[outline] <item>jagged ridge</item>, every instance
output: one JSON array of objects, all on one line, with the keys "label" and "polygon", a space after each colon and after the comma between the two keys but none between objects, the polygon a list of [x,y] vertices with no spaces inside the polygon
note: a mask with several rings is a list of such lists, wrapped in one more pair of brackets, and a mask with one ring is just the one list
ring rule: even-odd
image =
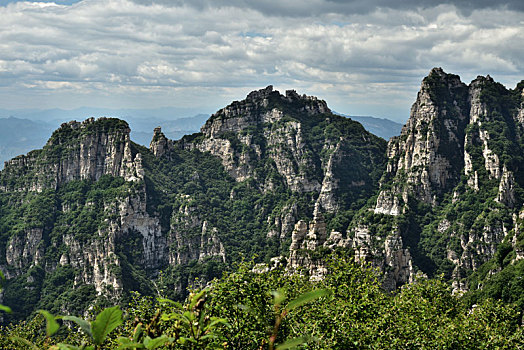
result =
[{"label": "jagged ridge", "polygon": [[[300,219],[312,219],[314,203],[326,216],[328,225],[344,226],[351,215],[376,188],[384,163],[385,142],[364,130],[361,125],[348,119],[331,114],[325,102],[288,91],[284,97],[270,87],[249,94],[245,101],[236,102],[214,114],[198,134],[175,141],[168,140],[159,128],[155,130],[150,150],[130,142],[127,123],[114,119],[101,119],[67,123],[54,133],[44,148],[8,162],[0,175],[0,224],[2,228],[0,266],[9,278],[4,301],[12,305],[19,302],[20,290],[33,290],[23,296],[23,308],[16,310],[15,317],[21,317],[37,307],[57,312],[84,307],[99,295],[120,299],[133,290],[152,294],[154,285],[173,294],[184,293],[187,284],[199,277],[204,281],[217,276],[231,262],[259,253],[261,262],[286,252],[295,223]],[[82,305],[75,305],[73,300],[83,299]],[[19,218],[26,218],[22,225]]]}]

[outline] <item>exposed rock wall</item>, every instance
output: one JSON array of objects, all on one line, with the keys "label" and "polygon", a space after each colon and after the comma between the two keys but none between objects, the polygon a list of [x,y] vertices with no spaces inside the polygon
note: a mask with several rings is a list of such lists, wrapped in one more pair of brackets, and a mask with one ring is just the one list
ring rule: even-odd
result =
[{"label": "exposed rock wall", "polygon": [[[103,175],[121,176],[128,181],[138,181],[143,178],[143,170],[140,154],[132,155],[129,136],[130,130],[126,122],[115,119],[109,119],[101,118],[96,121],[92,117],[82,122],[74,122],[65,123],[53,134],[43,150],[34,151],[26,155],[19,156],[5,163],[5,167],[1,174],[4,181],[0,181],[0,191],[41,191],[45,188],[57,188],[62,184],[75,180],[87,179],[96,181]],[[12,180],[18,177],[24,180],[18,183]]]},{"label": "exposed rock wall", "polygon": [[[455,265],[452,275],[457,289],[465,289],[464,278],[494,256],[497,248],[511,229],[505,222],[511,221],[508,216],[521,201],[515,193],[520,186],[517,180],[522,169],[509,159],[518,159],[523,155],[518,135],[522,111],[522,102],[517,102],[518,97],[488,76],[479,76],[468,86],[461,82],[458,76],[445,73],[442,69],[435,67],[423,81],[409,119],[399,137],[392,138],[388,145],[388,165],[381,182],[381,189],[373,209],[375,214],[406,218],[412,225],[399,227],[401,233],[382,243],[378,242],[378,247],[400,247],[396,237],[408,237],[419,246],[410,247],[420,254],[437,254],[423,250],[432,249],[428,245],[448,237],[444,259]],[[423,227],[414,225],[421,203],[428,205],[428,211],[434,210],[447,217],[456,218],[452,222],[437,216],[434,223],[425,222],[425,241],[418,244]],[[404,258],[398,257],[399,265],[409,266],[409,252],[405,251]],[[476,213],[472,216],[457,209]],[[357,255],[366,255],[368,251],[360,251]],[[472,198],[480,203],[473,207]],[[405,279],[400,272],[395,278]],[[356,239],[362,235],[356,230]],[[504,208],[497,207],[497,203],[502,204]]]},{"label": "exposed rock wall", "polygon": [[209,257],[216,257],[225,263],[226,259],[226,251],[218,236],[218,229],[209,225],[207,221],[201,219],[197,208],[187,204],[180,207],[177,213],[174,213],[172,224],[168,237],[168,244],[171,248],[169,252],[169,263],[173,265],[185,264],[193,260],[203,261]]},{"label": "exposed rock wall", "polygon": [[287,267],[292,271],[306,271],[314,279],[322,278],[327,271],[325,262],[322,258],[324,253],[337,249],[341,249],[353,252],[356,261],[363,264],[370,263],[375,267],[379,267],[384,274],[382,285],[386,290],[394,290],[403,284],[413,282],[415,275],[415,271],[409,250],[403,247],[402,239],[398,230],[393,231],[385,237],[378,237],[370,233],[369,228],[365,226],[357,227],[348,232],[346,239],[341,232],[332,231],[328,237],[324,218],[317,203],[314,211],[313,220],[307,223],[303,220],[298,221],[293,230]]},{"label": "exposed rock wall", "polygon": [[319,191],[321,187],[319,180],[309,175],[306,170],[311,168],[320,171],[311,158],[311,150],[303,135],[303,126],[298,120],[285,120],[286,110],[293,104],[301,105],[292,112],[301,112],[311,116],[330,112],[325,102],[312,97],[300,96],[293,91],[287,91],[285,96],[281,95],[270,86],[266,88],[250,93],[245,100],[235,102],[212,115],[201,131],[205,138],[195,146],[200,150],[216,155],[221,158],[224,166],[237,181],[243,181],[254,175],[254,169],[259,161],[266,156],[273,160],[277,170],[292,191],[301,192]]},{"label": "exposed rock wall", "polygon": [[[143,265],[147,268],[158,268],[165,258],[166,243],[161,233],[158,219],[150,216],[146,209],[146,193],[143,181],[144,173],[141,153],[133,154],[127,123],[119,120],[102,118],[95,121],[92,117],[83,122],[72,122],[64,124],[53,134],[43,150],[33,152],[25,156],[20,156],[6,163],[6,168],[1,172],[2,185],[0,189],[6,192],[41,192],[45,190],[56,190],[71,181],[80,180],[98,181],[103,175],[120,176],[127,181],[138,183],[134,189],[112,199],[104,202],[101,215],[107,218],[102,226],[88,240],[80,239],[74,234],[66,234],[49,245],[49,234],[52,228],[48,223],[43,226],[39,221],[26,223],[26,229],[10,237],[5,254],[6,262],[5,270],[9,278],[15,278],[33,266],[42,265],[48,271],[52,271],[59,265],[70,265],[79,271],[75,280],[76,284],[92,284],[99,294],[118,296],[122,290],[121,276],[118,272],[121,262],[117,254],[116,240],[124,240],[135,231],[142,236],[142,247]],[[70,204],[64,203],[62,207],[51,208],[53,214],[56,218],[63,213],[71,213]],[[56,249],[62,251],[56,261],[45,253]],[[85,202],[87,208],[95,203]]]},{"label": "exposed rock wall", "polygon": [[396,195],[401,195],[406,203],[408,194],[413,195],[418,199],[430,205],[436,205],[444,191],[456,185],[459,179],[463,165],[462,157],[456,157],[463,152],[464,128],[467,118],[467,86],[461,82],[459,76],[446,74],[442,69],[434,68],[423,82],[416,101],[412,107],[410,116],[399,137],[392,138],[388,145],[388,155],[389,161],[383,182],[392,179],[394,184],[393,189],[383,189],[380,193],[374,212],[395,215],[401,214],[401,204]]}]

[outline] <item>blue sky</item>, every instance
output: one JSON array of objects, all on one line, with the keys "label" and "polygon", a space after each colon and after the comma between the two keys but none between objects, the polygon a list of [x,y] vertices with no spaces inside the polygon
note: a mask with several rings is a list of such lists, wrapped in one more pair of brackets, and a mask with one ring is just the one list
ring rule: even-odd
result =
[{"label": "blue sky", "polygon": [[291,89],[326,100],[332,109],[345,114],[378,116],[405,122],[423,77],[435,66],[459,75],[467,84],[478,75],[490,75],[507,86],[514,87],[524,76],[524,1],[474,1],[300,0],[229,0],[103,0],[20,2],[0,0],[0,109],[53,108],[73,109],[83,106],[106,108],[152,108],[173,106],[211,112],[245,96],[252,90],[271,85],[280,90]]}]

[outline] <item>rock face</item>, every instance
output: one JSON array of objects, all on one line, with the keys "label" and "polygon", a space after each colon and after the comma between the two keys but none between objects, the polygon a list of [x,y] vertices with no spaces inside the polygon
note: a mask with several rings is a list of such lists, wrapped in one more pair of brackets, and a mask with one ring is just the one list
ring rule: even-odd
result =
[{"label": "rock face", "polygon": [[[91,286],[93,291],[88,298],[100,295],[112,298],[120,298],[122,294],[136,289],[137,275],[153,277],[168,264],[176,249],[167,245],[174,233],[166,232],[160,221],[160,216],[150,206],[148,196],[155,194],[147,188],[142,154],[130,140],[128,124],[122,120],[102,118],[64,124],[52,136],[44,148],[6,162],[5,168],[0,174],[0,209],[7,217],[3,224],[8,230],[1,235],[6,244],[0,255],[0,267],[9,280],[6,291],[9,304],[17,303],[21,290],[12,290],[22,283],[26,289],[40,290],[47,278],[66,278],[64,282],[80,292],[84,286]],[[216,256],[225,261],[225,250],[214,228],[206,228],[205,222],[197,246],[193,247],[188,243],[184,248],[189,256],[199,260]],[[155,147],[154,152],[159,158],[168,151],[167,139],[165,148]],[[27,307],[36,307],[38,300],[26,299]],[[154,136],[162,142],[162,133],[158,129]],[[62,311],[79,305],[60,305]],[[9,216],[20,217],[20,224]],[[34,270],[43,272],[34,277]],[[186,233],[181,232],[183,241]],[[64,271],[72,271],[64,276]],[[55,290],[49,286],[48,292]]]},{"label": "rock face", "polygon": [[[298,120],[290,120],[284,116],[292,105],[296,103],[297,107],[293,112],[303,113],[309,116],[318,116],[330,112],[325,102],[312,97],[300,96],[293,91],[287,91],[285,96],[280,95],[271,85],[264,89],[250,93],[244,101],[235,102],[214,114],[202,128],[202,132],[205,136],[205,140],[197,145],[198,149],[219,156],[230,175],[238,181],[243,181],[253,175],[257,163],[267,157],[274,161],[277,171],[283,178],[286,184],[292,191],[303,192],[319,191],[321,185],[316,175],[321,170],[315,163],[315,159],[306,155],[311,149],[304,137],[303,124]],[[306,169],[313,169],[310,173],[306,173]]]},{"label": "rock face", "polygon": [[514,235],[511,224],[515,209],[522,205],[522,198],[517,198],[516,189],[523,185],[521,166],[517,165],[522,157],[522,89],[508,90],[490,77],[478,77],[469,85],[463,84],[458,76],[445,73],[441,68],[434,68],[423,81],[409,119],[399,137],[393,137],[388,144],[388,166],[381,180],[381,188],[373,210],[375,218],[356,220],[352,225],[357,228],[378,220],[389,220],[388,229],[392,234],[391,239],[378,243],[378,251],[382,246],[385,251],[392,247],[410,246],[395,265],[404,265],[396,275],[404,282],[412,265],[430,274],[441,272],[454,279],[454,284],[457,290],[468,288],[464,279],[495,255],[498,246],[509,234]]},{"label": "rock face", "polygon": [[404,248],[401,236],[398,230],[391,232],[385,237],[378,237],[370,233],[369,227],[362,226],[354,228],[345,235],[340,232],[332,231],[328,236],[323,215],[320,214],[318,202],[313,213],[313,220],[307,223],[303,220],[298,221],[293,230],[287,267],[292,271],[306,271],[314,279],[321,279],[327,271],[323,257],[332,250],[339,249],[353,251],[356,261],[363,264],[370,263],[384,272],[383,287],[388,290],[394,290],[404,284],[412,282],[415,276],[415,271],[409,250]]},{"label": "rock face", "polygon": [[313,220],[308,224],[303,220],[299,220],[296,224],[292,233],[291,240],[288,263],[288,268],[293,271],[298,271],[305,269],[313,279],[319,279],[324,275],[326,270],[322,259],[311,257],[312,253],[321,249],[326,242],[327,238],[326,224],[317,204],[314,211]]},{"label": "rock face", "polygon": [[[370,189],[373,180],[364,173],[370,169],[354,169],[362,170],[360,176],[352,174],[349,184],[341,184],[340,174],[335,173],[342,168],[348,168],[346,162],[352,158],[358,159],[363,155],[355,149],[356,144],[367,144],[380,142],[357,124],[332,114],[325,102],[314,97],[297,94],[294,90],[286,91],[285,96],[274,90],[272,86],[250,93],[245,100],[235,102],[213,114],[202,128],[203,140],[186,146],[193,147],[220,157],[225,168],[236,181],[244,181],[250,178],[256,178],[263,190],[271,190],[280,184],[274,181],[282,181],[289,190],[301,193],[312,192],[321,194],[316,198],[324,211],[335,212],[341,204],[336,191],[347,191],[349,186],[357,192],[362,188]],[[344,129],[355,127],[354,132],[360,134],[357,141],[353,135],[329,129],[322,131],[323,135],[312,135],[315,125],[336,128],[338,123]],[[376,166],[381,166],[382,155],[378,153],[365,156],[364,162],[375,162]],[[263,178],[264,173],[258,170],[263,167],[267,169],[269,164],[277,177]],[[361,164],[357,164],[355,168],[361,168]]]},{"label": "rock face", "polygon": [[192,207],[188,204],[179,208],[179,212],[171,227],[169,239],[170,245],[177,248],[170,250],[169,263],[175,265],[186,264],[193,260],[202,261],[209,257],[218,257],[221,261],[226,262],[226,255],[224,247],[218,236],[218,229],[215,227],[210,227],[207,221],[199,219],[196,208]]},{"label": "rock face", "polygon": [[61,185],[70,181],[87,179],[96,181],[103,175],[121,176],[127,181],[138,181],[143,178],[143,172],[140,154],[133,155],[130,148],[129,128],[126,122],[118,120],[102,118],[96,121],[92,117],[83,122],[71,122],[63,124],[51,137],[43,150],[30,152],[27,156],[19,156],[5,163],[5,168],[2,173],[4,178],[15,178],[20,177],[27,178],[28,173],[32,175],[31,182],[23,182],[23,187],[12,181],[0,185],[0,191],[41,191],[46,188],[57,188]]},{"label": "rock face", "polygon": [[400,214],[402,210],[397,195],[401,195],[403,202],[407,202],[407,196],[412,195],[427,204],[436,205],[443,193],[456,185],[460,177],[464,162],[462,158],[464,139],[464,129],[467,123],[468,111],[468,87],[461,82],[458,76],[444,73],[442,69],[436,68],[431,71],[429,76],[422,82],[421,89],[411,110],[411,116],[403,128],[400,136],[392,138],[388,145],[388,164],[384,179],[393,179],[393,190],[381,190],[375,209],[376,213],[396,215]]},{"label": "rock face", "polygon": [[[59,265],[68,265],[79,271],[75,278],[75,284],[91,284],[98,294],[120,295],[122,288],[121,277],[115,272],[121,264],[116,251],[116,241],[123,239],[132,232],[137,232],[142,236],[143,264],[149,267],[157,267],[162,259],[165,243],[162,239],[157,219],[148,216],[145,205],[145,188],[139,185],[135,191],[126,191],[110,199],[80,201],[55,200],[50,207],[36,206],[36,210],[46,212],[50,217],[43,221],[36,212],[35,217],[25,224],[25,228],[8,239],[5,254],[5,269],[9,278],[15,278],[24,274],[28,269],[42,264],[46,269],[53,270]],[[132,151],[127,123],[119,120],[102,118],[96,121],[91,118],[81,123],[75,122],[64,124],[52,136],[43,150],[33,152],[26,156],[20,156],[6,163],[5,169],[1,174],[4,199],[11,192],[32,196],[45,201],[47,196],[55,197],[52,193],[69,183],[77,181],[95,182],[106,176],[122,178],[130,183],[142,183],[144,176],[141,154]],[[58,232],[60,223],[51,221],[81,207],[97,207],[96,211],[87,209],[92,216],[105,216],[104,224],[92,232],[93,238],[88,240],[80,239],[76,233],[59,228],[64,234],[51,238],[54,229]],[[56,249],[62,250],[58,261],[48,257]],[[18,200],[15,195],[10,200]]]},{"label": "rock face", "polygon": [[30,266],[38,264],[42,258],[44,253],[43,248],[41,245],[43,230],[42,228],[32,228],[24,231],[20,234],[13,236],[9,242],[6,251],[6,260],[7,264],[16,268],[19,270],[26,266]]}]

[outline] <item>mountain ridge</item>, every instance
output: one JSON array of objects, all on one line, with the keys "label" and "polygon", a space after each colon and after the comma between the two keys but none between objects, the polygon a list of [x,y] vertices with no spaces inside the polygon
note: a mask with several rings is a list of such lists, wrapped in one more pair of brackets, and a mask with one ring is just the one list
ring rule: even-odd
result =
[{"label": "mountain ridge", "polygon": [[[9,111],[10,117],[0,119],[0,127],[2,131],[0,136],[0,169],[3,169],[4,162],[14,157],[41,147],[45,144],[51,134],[63,121],[68,111],[63,111],[64,117],[58,119],[59,115],[48,116],[49,121],[43,120],[41,114],[52,113],[51,111],[25,111],[19,115],[17,111]],[[151,138],[151,131],[159,125],[168,139],[177,140],[186,135],[197,133],[208,118],[209,114],[198,114],[191,117],[180,117],[172,118],[175,114],[162,117],[149,118],[141,117],[147,110],[139,110],[137,114],[119,114],[117,109],[110,113],[105,110],[101,110],[95,113],[91,109],[91,113],[86,113],[81,115],[100,117],[114,117],[128,121],[131,128],[131,140],[142,145],[149,145]],[[400,134],[401,125],[387,119],[352,116],[353,119],[359,122],[370,132],[387,140],[392,136]],[[68,120],[81,113],[80,110],[68,116]],[[134,110],[128,112],[134,113]]]},{"label": "mountain ridge", "polygon": [[[150,295],[153,287],[147,281],[162,272],[164,286],[175,296],[184,294],[188,283],[196,283],[196,276],[205,281],[217,276],[232,262],[240,260],[242,255],[260,254],[259,261],[265,261],[286,252],[296,220],[313,218],[315,202],[335,220],[336,208],[354,211],[376,186],[384,163],[385,141],[367,132],[356,122],[331,114],[325,102],[289,91],[285,96],[267,87],[215,113],[202,128],[202,132],[176,141],[168,140],[160,129],[156,129],[149,149],[131,142],[128,123],[117,119],[105,118],[65,123],[53,134],[43,149],[9,160],[0,174],[0,224],[2,228],[0,266],[8,278],[3,303],[22,305],[9,317],[20,318],[38,306],[54,311],[66,308],[80,309],[100,297],[115,299],[125,298],[134,289]],[[357,160],[351,169],[342,161],[349,154]],[[63,286],[49,284],[50,279],[63,279]],[[34,290],[23,295],[20,302],[20,290]],[[74,303],[80,296],[84,303],[80,305]]]},{"label": "mountain ridge", "polygon": [[[44,148],[10,160],[0,175],[0,266],[8,278],[3,303],[16,304],[20,289],[33,292],[24,294],[23,308],[15,311],[14,318],[24,317],[36,307],[57,311],[88,306],[100,298],[124,301],[132,290],[152,295],[154,287],[170,291],[172,297],[182,296],[187,287],[218,277],[231,263],[257,254],[256,261],[271,264],[280,261],[290,270],[305,270],[314,278],[321,278],[325,267],[321,256],[334,249],[349,251],[359,262],[369,262],[383,271],[383,288],[393,290],[421,275],[433,276],[443,273],[458,292],[470,291],[475,298],[492,290],[519,290],[518,279],[524,255],[522,169],[524,105],[522,96],[524,81],[511,91],[487,77],[479,77],[467,86],[458,77],[435,67],[425,79],[401,134],[387,142],[365,130],[360,123],[332,113],[324,101],[288,90],[284,95],[270,87],[252,92],[243,100],[234,102],[213,114],[198,133],[170,141],[158,127],[148,149],[131,141],[128,123],[112,118],[65,123],[52,136]],[[493,277],[500,272],[511,278],[502,288]],[[63,287],[49,283],[61,278]],[[506,302],[518,298],[504,293]],[[81,297],[82,306],[72,302]]]}]

